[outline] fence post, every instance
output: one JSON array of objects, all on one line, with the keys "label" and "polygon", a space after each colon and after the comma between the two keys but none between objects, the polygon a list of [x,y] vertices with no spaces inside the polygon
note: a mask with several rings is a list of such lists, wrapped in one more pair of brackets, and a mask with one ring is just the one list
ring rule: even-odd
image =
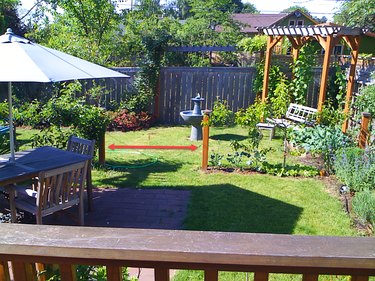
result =
[{"label": "fence post", "polygon": [[362,116],[361,123],[360,131],[358,139],[358,143],[359,147],[363,149],[366,148],[368,139],[369,137],[369,128],[368,130],[370,120],[371,118],[371,114],[366,112],[362,112]]},{"label": "fence post", "polygon": [[203,133],[203,137],[202,144],[203,142],[202,153],[202,169],[203,171],[207,171],[208,165],[208,157],[209,137],[209,116],[211,112],[211,110],[204,110],[203,112],[204,116],[203,117],[203,129],[202,127]]}]

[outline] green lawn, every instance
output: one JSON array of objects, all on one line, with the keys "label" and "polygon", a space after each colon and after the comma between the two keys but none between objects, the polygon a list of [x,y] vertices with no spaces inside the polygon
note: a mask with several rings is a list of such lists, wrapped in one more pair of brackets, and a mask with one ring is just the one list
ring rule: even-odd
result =
[{"label": "green lawn", "polygon": [[[260,174],[222,173],[224,172],[205,173],[200,170],[201,160],[201,142],[193,142],[188,139],[190,132],[189,127],[158,127],[143,131],[131,132],[107,132],[106,137],[106,147],[113,143],[121,145],[188,145],[192,143],[199,147],[196,151],[174,150],[106,150],[106,161],[111,166],[121,167],[117,170],[94,168],[93,173],[93,184],[98,187],[165,188],[190,190],[192,194],[188,210],[188,214],[184,224],[184,229],[244,232],[297,234],[302,235],[319,235],[350,236],[357,235],[356,231],[351,225],[351,221],[339,200],[328,192],[324,183],[319,177],[313,178],[284,178]],[[210,150],[222,153],[227,153],[231,151],[229,144],[231,139],[244,140],[247,133],[246,129],[237,127],[233,128],[210,128]],[[278,136],[270,142],[267,135],[262,141],[262,146],[271,146],[275,149],[269,157],[272,162],[282,162],[282,140]],[[176,280],[201,280],[203,274],[184,271],[177,275]],[[237,280],[234,274],[223,274],[223,280]],[[288,156],[287,163],[298,163],[298,157]],[[20,139],[29,137],[29,133],[19,129]]]}]

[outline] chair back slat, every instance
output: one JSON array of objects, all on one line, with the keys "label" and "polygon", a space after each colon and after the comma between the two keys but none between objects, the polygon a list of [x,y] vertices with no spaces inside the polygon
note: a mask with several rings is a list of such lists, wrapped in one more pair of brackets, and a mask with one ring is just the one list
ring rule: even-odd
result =
[{"label": "chair back slat", "polygon": [[95,148],[95,140],[89,140],[81,138],[74,136],[70,136],[68,142],[67,150],[75,153],[87,155],[93,157]]},{"label": "chair back slat", "polygon": [[37,202],[36,203],[42,214],[49,213],[66,208],[66,207],[74,205],[80,201],[84,186],[85,176],[87,172],[87,161],[86,161],[55,169],[42,172],[39,174]]}]

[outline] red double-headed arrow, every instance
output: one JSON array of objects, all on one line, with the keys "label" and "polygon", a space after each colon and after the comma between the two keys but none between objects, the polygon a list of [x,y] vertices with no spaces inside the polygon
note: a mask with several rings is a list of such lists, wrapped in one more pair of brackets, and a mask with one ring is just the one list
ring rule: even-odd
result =
[{"label": "red double-headed arrow", "polygon": [[112,150],[119,149],[171,149],[188,150],[195,151],[197,148],[197,146],[193,145],[193,144],[189,146],[159,146],[141,145],[118,145],[112,144],[107,147]]}]

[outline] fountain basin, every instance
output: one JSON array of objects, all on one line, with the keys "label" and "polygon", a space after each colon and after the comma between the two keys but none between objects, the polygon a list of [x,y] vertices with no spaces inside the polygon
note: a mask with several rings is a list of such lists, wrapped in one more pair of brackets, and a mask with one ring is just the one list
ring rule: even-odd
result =
[{"label": "fountain basin", "polygon": [[199,114],[194,114],[192,110],[187,110],[189,111],[184,111],[180,112],[180,115],[186,124],[191,125],[191,129],[190,140],[195,141],[202,140],[202,125],[201,125],[203,118],[203,114],[197,115]]},{"label": "fountain basin", "polygon": [[191,125],[191,131],[190,140],[196,141],[197,140],[202,140],[202,125],[203,115],[202,111],[200,107],[200,103],[206,99],[202,98],[201,98],[199,94],[197,96],[191,99],[193,101],[194,105],[194,106],[193,110],[189,110],[183,111],[180,112],[180,115],[186,124]]},{"label": "fountain basin", "polygon": [[181,110],[180,115],[186,124],[196,126],[200,126],[203,118],[203,114],[201,111],[201,114],[194,114],[192,110],[188,110],[186,111],[182,111]]}]

